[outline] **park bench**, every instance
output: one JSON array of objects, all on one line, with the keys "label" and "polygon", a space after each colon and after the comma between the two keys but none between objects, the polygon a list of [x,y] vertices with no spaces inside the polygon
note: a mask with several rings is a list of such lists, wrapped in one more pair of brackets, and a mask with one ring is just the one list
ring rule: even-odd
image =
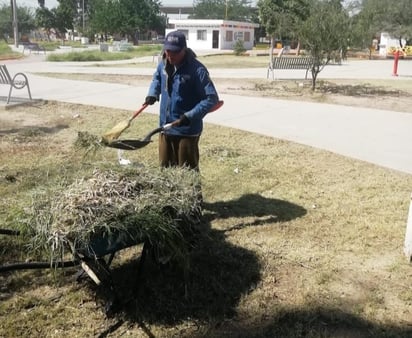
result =
[{"label": "park bench", "polygon": [[37,53],[42,52],[45,54],[46,52],[45,48],[41,46],[37,43],[27,42],[28,43],[23,43],[23,52],[24,54],[26,50],[28,50],[30,54],[32,51]]},{"label": "park bench", "polygon": [[271,73],[273,81],[275,78],[275,70],[286,69],[293,69],[291,70],[300,69],[306,69],[305,79],[307,79],[308,74],[309,70],[313,64],[313,57],[297,56],[284,56],[280,55],[280,56],[273,57],[272,62],[268,65],[267,78],[269,78],[269,74]]},{"label": "park bench", "polygon": [[122,41],[117,41],[113,42],[113,51],[121,51],[119,52],[129,51],[133,48],[133,44],[129,43],[125,40],[120,40]]},{"label": "park bench", "polygon": [[13,88],[18,89],[22,89],[25,87],[27,87],[28,92],[30,100],[32,100],[28,79],[26,75],[22,73],[17,73],[12,77],[9,72],[6,66],[7,65],[0,65],[0,84],[9,85],[10,87],[8,96],[7,100],[7,104],[9,104],[11,96],[12,90]]}]

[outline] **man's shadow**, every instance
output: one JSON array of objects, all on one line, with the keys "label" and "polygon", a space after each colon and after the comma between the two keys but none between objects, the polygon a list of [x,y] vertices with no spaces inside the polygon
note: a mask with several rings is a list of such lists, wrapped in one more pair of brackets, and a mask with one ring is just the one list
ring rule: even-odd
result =
[{"label": "man's shadow", "polygon": [[123,319],[133,322],[143,323],[174,324],[189,318],[202,321],[221,320],[235,315],[238,303],[242,296],[254,290],[260,279],[261,263],[254,252],[226,241],[226,231],[243,227],[246,223],[241,222],[224,231],[212,229],[210,223],[213,219],[234,217],[238,219],[244,217],[252,217],[257,219],[253,222],[248,221],[246,226],[258,226],[264,223],[283,222],[302,216],[307,212],[303,208],[294,204],[276,199],[265,198],[257,194],[249,194],[236,200],[204,204],[205,216],[196,231],[189,255],[190,263],[188,274],[185,274],[179,265],[171,262],[164,265],[154,263],[150,258],[145,260],[142,273],[137,277],[129,272],[138,270],[138,260],[133,260],[116,268],[113,272],[114,281],[118,291],[120,299],[126,300],[121,310]]},{"label": "man's shadow", "polygon": [[248,219],[244,222],[240,222],[236,224],[232,224],[230,228],[223,230],[225,231],[229,231],[243,228],[249,226],[257,226],[272,223],[286,222],[305,215],[307,210],[298,205],[286,201],[264,197],[258,194],[249,194],[241,196],[238,200],[222,201],[204,204],[205,214],[209,222],[216,218],[227,219],[232,217]]}]

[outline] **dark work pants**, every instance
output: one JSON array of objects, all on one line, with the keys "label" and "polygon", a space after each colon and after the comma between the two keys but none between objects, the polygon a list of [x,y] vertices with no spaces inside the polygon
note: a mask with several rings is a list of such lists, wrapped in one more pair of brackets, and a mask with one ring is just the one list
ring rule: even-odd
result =
[{"label": "dark work pants", "polygon": [[198,146],[200,137],[199,136],[193,137],[187,137],[168,135],[161,133],[159,137],[159,158],[161,167],[180,166],[186,166],[192,169],[199,170],[199,150]]}]

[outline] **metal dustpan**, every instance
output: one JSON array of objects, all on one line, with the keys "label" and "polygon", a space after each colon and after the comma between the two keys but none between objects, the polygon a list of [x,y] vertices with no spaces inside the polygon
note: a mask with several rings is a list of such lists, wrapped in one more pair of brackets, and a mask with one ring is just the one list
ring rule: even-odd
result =
[{"label": "metal dustpan", "polygon": [[127,150],[136,150],[144,147],[150,143],[152,142],[151,137],[156,134],[164,130],[164,127],[160,127],[153,130],[142,139],[140,140],[135,140],[131,139],[127,140],[114,140],[106,144],[106,146],[118,149]]},{"label": "metal dustpan", "polygon": [[108,147],[125,150],[136,150],[144,147],[152,141],[135,140],[131,139],[129,140],[115,140],[108,143],[105,145]]}]

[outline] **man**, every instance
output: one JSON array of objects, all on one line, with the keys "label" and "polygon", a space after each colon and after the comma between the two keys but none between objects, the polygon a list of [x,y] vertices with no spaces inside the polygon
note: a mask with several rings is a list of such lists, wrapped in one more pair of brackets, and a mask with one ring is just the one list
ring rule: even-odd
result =
[{"label": "man", "polygon": [[186,44],[186,37],[182,31],[172,31],[165,37],[162,60],[158,65],[154,74],[145,103],[152,105],[160,98],[160,127],[173,122],[173,127],[161,133],[159,137],[159,158],[161,166],[185,166],[198,170],[199,166],[199,139],[203,129],[203,119],[210,109],[216,105],[219,99],[214,85],[205,66],[197,60],[195,54]]}]

